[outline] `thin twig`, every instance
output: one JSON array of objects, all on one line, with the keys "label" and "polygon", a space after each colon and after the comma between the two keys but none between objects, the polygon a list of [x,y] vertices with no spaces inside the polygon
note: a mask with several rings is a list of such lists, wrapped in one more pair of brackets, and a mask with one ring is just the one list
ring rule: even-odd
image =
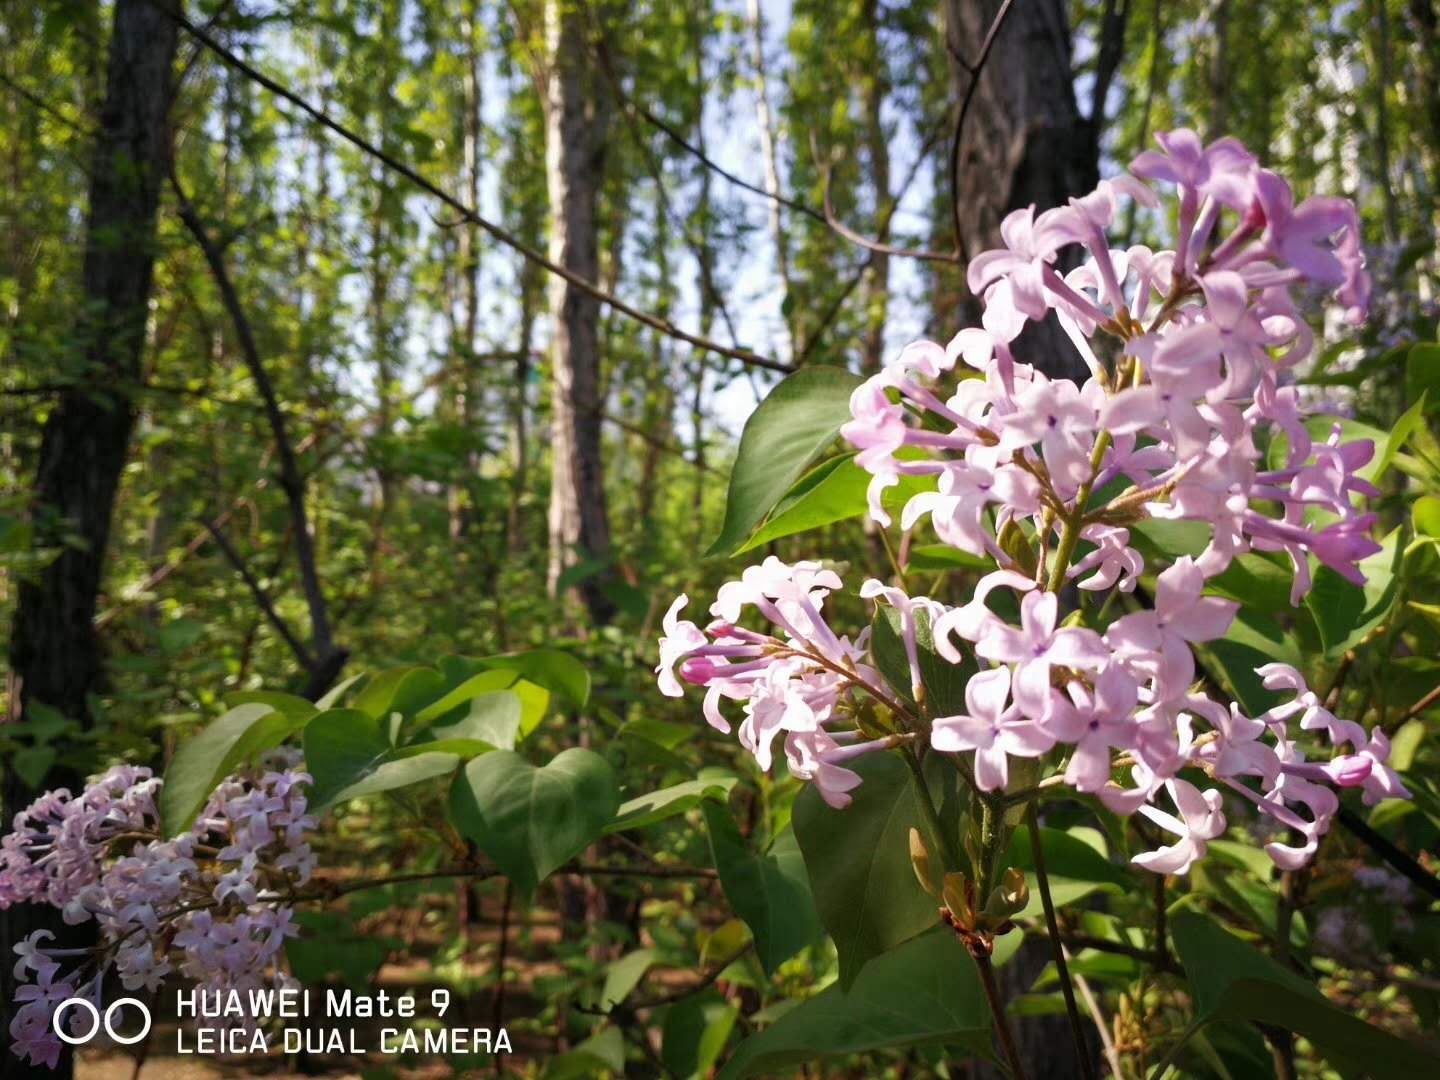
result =
[{"label": "thin twig", "polygon": [[965,65],[971,76],[962,99],[955,126],[952,142],[950,160],[950,179],[952,195],[952,211],[956,248],[962,263],[968,262],[969,257],[963,236],[960,207],[960,154],[965,124],[986,63],[996,40],[1015,0],[1004,0],[991,23],[982,44],[979,56],[973,65]]},{"label": "thin twig", "polygon": [[601,414],[602,418],[660,450],[678,457],[703,472],[714,473],[718,471],[703,461],[693,461],[683,448],[658,438],[654,434],[631,422],[607,412]]},{"label": "thin twig", "polygon": [[822,177],[823,203],[826,224],[843,238],[869,251],[882,255],[953,264],[960,264],[958,252],[939,252],[898,246],[866,237],[852,229],[838,218],[833,205],[832,192],[832,169],[829,163],[821,159],[817,148],[813,146],[813,136],[812,132],[812,150]]},{"label": "thin twig", "polygon": [[1400,849],[1372,828],[1358,814],[1341,804],[1336,816],[1341,825],[1378,854],[1396,870],[1434,899],[1440,899],[1440,881],[1411,856]]},{"label": "thin twig", "polygon": [[995,1025],[996,1035],[1014,1080],[1025,1080],[1026,1073],[1012,1034],[996,981],[990,955],[983,951],[972,951],[982,985]]},{"label": "thin twig", "polygon": [[715,284],[709,261],[702,252],[704,241],[694,238],[688,225],[675,211],[669,197],[661,166],[650,146],[639,132],[636,118],[638,111],[624,91],[604,36],[604,27],[594,15],[588,3],[582,3],[582,10],[591,24],[595,39],[595,51],[600,69],[621,111],[632,140],[640,152],[657,191],[665,215],[675,223],[700,270],[700,287],[719,311],[733,345],[738,345],[739,339],[732,317],[723,295]]},{"label": "thin twig", "polygon": [[[807,337],[805,347],[796,361],[796,366],[801,366],[808,360],[850,296],[859,285],[879,254],[872,248],[855,273],[834,299],[814,329]],[[937,124],[918,152],[896,194],[892,197],[882,218],[877,225],[877,237],[880,242],[887,241],[895,214],[944,130],[943,125]]]},{"label": "thin twig", "polygon": [[668,320],[633,306],[574,271],[555,262],[502,227],[481,216],[478,212],[424,176],[413,167],[387,153],[356,132],[236,55],[180,13],[157,3],[157,7],[221,60],[258,85],[297,108],[323,127],[334,133],[441,202],[521,256],[614,310],[677,340],[751,365],[785,373],[794,369],[789,365],[763,356],[745,348],[731,347],[679,328]]},{"label": "thin twig", "polygon": [[1061,987],[1081,1074],[1088,1080],[1094,1080],[1095,1072],[1086,1044],[1056,915],[1045,866],[1042,837],[1036,805],[1032,800],[1027,809],[1026,815],[1037,884],[1040,893],[1054,960]]},{"label": "thin twig", "polygon": [[1067,934],[1063,939],[1066,946],[1072,949],[1091,949],[1096,951],[1125,956],[1154,966],[1157,970],[1171,972],[1178,970],[1168,954],[1163,955],[1153,950],[1149,950],[1109,939],[1077,934]]},{"label": "thin twig", "polygon": [[1398,719],[1397,724],[1406,722],[1417,717],[1428,708],[1440,701],[1440,685],[1438,685],[1424,695],[1404,712]]},{"label": "thin twig", "polygon": [[698,981],[674,991],[626,1003],[627,1008],[633,1010],[653,1008],[676,1003],[712,985],[733,964],[755,948],[753,939],[724,958]]},{"label": "thin twig", "polygon": [[221,529],[211,521],[202,519],[200,523],[239,574],[267,619],[291,650],[302,667],[309,672],[315,665],[315,659],[279,613],[267,592],[251,571],[243,558],[230,542]]},{"label": "thin twig", "polygon": [[253,330],[226,266],[223,251],[210,236],[180,182],[172,159],[169,179],[177,197],[180,216],[203,253],[234,328],[244,362],[260,396],[275,445],[280,485],[285,495],[295,539],[295,548],[301,583],[310,618],[311,649],[306,696],[313,700],[323,694],[339,673],[348,654],[333,641],[305,503],[305,485],[275,388],[263,363]]},{"label": "thin twig", "polygon": [[[1114,1038],[1106,1022],[1102,1009],[1087,980],[1077,972],[1074,976],[1076,988],[1090,1013],[1098,1031],[1107,1062],[1115,1080],[1123,1080],[1122,1064]],[[1065,951],[1063,943],[1060,950]]]},{"label": "thin twig", "polygon": [[[513,884],[507,881],[505,887],[501,917],[498,933],[499,938],[496,966],[495,987],[491,1017],[492,1029],[503,1029],[506,984],[507,955],[509,940],[510,921],[513,901]],[[497,1054],[495,1061],[497,1075],[503,1075],[502,1056]]]}]

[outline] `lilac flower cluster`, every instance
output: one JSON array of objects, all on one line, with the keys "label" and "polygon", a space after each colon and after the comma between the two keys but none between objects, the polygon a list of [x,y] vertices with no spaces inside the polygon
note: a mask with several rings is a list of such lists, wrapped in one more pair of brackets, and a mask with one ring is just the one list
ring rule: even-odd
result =
[{"label": "lilac flower cluster", "polygon": [[[870,580],[860,594],[897,608],[912,670],[908,704],[867,664],[864,634],[851,643],[826,626],[821,603],[841,582],[819,563],[784,564],[773,558],[722,588],[707,631],[681,619],[682,596],[667,615],[659,670],[662,693],[680,695],[679,677],[706,687],[706,718],[723,731],[722,699],[745,701],[740,741],[768,769],[773,737],[783,732],[792,773],[815,781],[831,805],[844,806],[860,777],[843,764],[863,753],[927,735],[933,750],[958,756],[982,793],[1007,788],[1011,758],[1049,758],[1056,768],[1041,784],[1065,784],[1124,815],[1138,811],[1174,838],[1134,862],[1159,873],[1184,873],[1226,827],[1221,793],[1238,794],[1294,834],[1265,847],[1278,866],[1295,867],[1311,858],[1338,808],[1337,788],[1360,787],[1367,803],[1408,794],[1389,765],[1386,736],[1333,716],[1296,670],[1280,663],[1258,669],[1265,685],[1289,699],[1255,718],[1211,696],[1198,681],[1194,645],[1225,636],[1239,605],[1205,593],[1206,584],[1243,552],[1282,552],[1294,567],[1293,604],[1310,588],[1312,560],[1361,583],[1360,561],[1379,550],[1359,498],[1376,491],[1359,473],[1374,452],[1371,442],[1342,442],[1339,426],[1313,437],[1289,373],[1312,353],[1313,337],[1291,291],[1298,284],[1327,291],[1352,323],[1364,320],[1369,291],[1354,206],[1342,199],[1315,197],[1296,204],[1288,185],[1231,138],[1205,145],[1190,131],[1175,131],[1133,162],[1131,172],[1058,209],[1012,212],[1002,226],[1005,249],[978,255],[968,269],[969,286],[985,304],[982,326],[961,331],[947,347],[920,341],[856,390],[842,434],[870,474],[869,514],[882,527],[892,524],[881,497],[904,475],[929,479],[934,488],[909,498],[899,524],[907,532],[928,523],[941,542],[994,563],[966,603],[952,607]],[[1157,568],[1149,607],[1134,596],[1147,567],[1129,528],[1150,517],[1200,522],[1209,530],[1204,552]],[[943,658],[959,665],[972,653],[982,668],[966,685],[964,714],[935,717],[925,708],[915,633],[923,617]],[[1141,180],[1176,189],[1174,250],[1114,249],[1105,238],[1124,197],[1158,208],[1158,193]],[[1083,384],[1047,377],[1011,352],[1027,322],[1055,318],[1091,372]],[[1070,584],[1114,600],[1062,618],[1061,597]],[[893,728],[880,738],[861,710],[865,695],[887,708]],[[735,625],[747,604],[779,630],[773,637]],[[1061,261],[1078,251],[1084,261],[1066,273]]]},{"label": "lilac flower cluster", "polygon": [[296,932],[283,898],[309,879],[315,860],[305,837],[317,822],[306,811],[307,774],[282,766],[249,778],[231,777],[220,784],[189,831],[167,839],[161,832],[157,802],[163,781],[145,768],[119,765],[95,779],[77,796],[64,789],[46,793],[15,817],[13,831],[0,840],[0,909],[27,902],[59,907],[68,925],[96,921],[100,941],[94,949],[56,949],[50,931],[40,929],[16,947],[17,1010],[10,1025],[13,1053],[36,1064],[55,1065],[62,1048],[52,1019],[59,1004],[74,996],[99,1001],[104,977],[112,971],[126,989],[155,991],[176,971],[208,991],[250,990],[289,979],[275,967],[284,939]]}]

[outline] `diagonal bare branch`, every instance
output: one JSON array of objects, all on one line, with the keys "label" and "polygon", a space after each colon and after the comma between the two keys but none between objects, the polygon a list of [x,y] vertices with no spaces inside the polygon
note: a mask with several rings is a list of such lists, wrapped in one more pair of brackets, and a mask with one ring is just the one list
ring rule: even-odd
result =
[{"label": "diagonal bare branch", "polygon": [[391,171],[401,176],[480,228],[506,247],[615,311],[662,333],[696,347],[754,366],[785,373],[793,370],[791,365],[766,357],[746,348],[729,346],[678,327],[668,320],[634,306],[579,274],[558,264],[502,227],[481,216],[478,212],[428,179],[416,169],[381,149],[359,134],[238,56],[179,12],[159,4],[155,5],[219,59],[245,77],[298,109],[324,128],[341,137]]}]

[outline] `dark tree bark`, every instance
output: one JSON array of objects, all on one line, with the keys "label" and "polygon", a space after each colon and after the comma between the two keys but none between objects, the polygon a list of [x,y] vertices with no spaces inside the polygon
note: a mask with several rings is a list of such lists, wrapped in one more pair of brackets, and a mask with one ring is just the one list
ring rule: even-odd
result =
[{"label": "dark tree bark", "polygon": [[[157,213],[168,144],[167,118],[177,34],[176,25],[157,0],[116,0],[105,97],[100,113],[90,191],[82,295],[73,339],[84,377],[61,393],[43,431],[31,506],[38,544],[47,545],[65,537],[59,553],[37,577],[20,584],[10,644],[9,711],[13,719],[41,703],[84,725],[90,723],[89,699],[103,684],[102,656],[94,622],[117,489],[130,447],[152,277]],[[38,928],[52,929],[63,942],[92,929],[66,927],[54,911],[23,904],[0,913],[0,956],[10,957],[12,946]],[[4,822],[36,795],[9,769],[3,779]],[[28,1068],[6,1053],[4,1076],[69,1076],[73,1065],[66,1053],[57,1072]],[[0,1002],[13,1000],[11,964],[0,962]],[[63,765],[48,780],[73,787],[81,778]]]},{"label": "dark tree bark", "polygon": [[[887,90],[885,61],[880,31],[882,13],[877,0],[866,0],[864,11],[865,28],[870,37],[867,50],[874,66],[873,70],[863,75],[862,90],[864,137],[874,201],[874,230],[877,237],[881,233],[887,206],[891,199],[891,168],[888,138],[882,119],[882,112]],[[871,254],[862,281],[863,306],[865,311],[865,327],[861,345],[861,371],[870,374],[879,371],[884,363],[885,334],[890,284],[890,260],[888,255],[878,251]]]},{"label": "dark tree bark", "polygon": [[[1074,90],[1067,5],[1060,0],[1026,0],[1012,4],[982,70],[966,120],[953,182],[958,246],[966,258],[1001,245],[999,226],[1007,212],[1034,204],[1037,211],[1064,204],[1069,198],[1092,190],[1098,178],[1100,113],[1088,119],[1079,111]],[[985,38],[1001,6],[999,0],[943,0],[953,99],[960,102],[967,90]],[[1052,317],[1044,325],[1028,327],[1017,346],[1018,355],[1053,376],[1086,377],[1086,369]],[[978,321],[978,299],[969,297],[961,306],[967,322]]]},{"label": "dark tree bark", "polygon": [[1409,0],[1408,8],[1419,60],[1415,67],[1414,77],[1418,91],[1420,128],[1425,142],[1422,152],[1431,187],[1432,202],[1440,204],[1440,9],[1435,0]]},{"label": "dark tree bark", "polygon": [[[603,566],[575,588],[594,624],[608,623],[617,610],[605,587],[614,575],[609,564],[611,544],[601,456],[602,417],[599,374],[598,301],[558,275],[549,281],[553,376],[551,445],[552,483],[549,512],[550,554],[547,583],[553,595],[565,570],[582,558],[597,559]],[[545,100],[547,179],[550,207],[550,260],[592,282],[599,282],[597,204],[603,176],[610,99],[595,83],[582,13],[566,0],[547,0],[545,11],[547,74]]]},{"label": "dark tree bark", "polygon": [[[1098,180],[1099,141],[1104,119],[1104,92],[1119,62],[1117,35],[1124,35],[1124,8],[1107,5],[1100,46],[1099,83],[1089,118],[1081,113],[1075,95],[1067,5],[1061,0],[1019,0],[1011,5],[979,77],[961,139],[958,167],[953,179],[958,248],[966,258],[1002,244],[998,226],[1008,212],[1034,204],[1038,211],[1059,205],[1092,189]],[[1000,0],[943,0],[953,99],[958,103],[966,92],[988,31],[1000,9]],[[1065,1016],[1011,1020],[1028,1080],[1068,1080],[1081,1074]],[[1051,376],[1084,379],[1089,373],[1052,315],[1045,323],[1029,326],[1016,344],[1017,355]],[[1031,940],[997,973],[1003,998],[1008,1002],[1026,991],[1051,957],[1047,942]],[[968,297],[961,306],[968,323],[979,318],[978,298]],[[977,1076],[999,1076],[991,1066],[981,1066]]]}]

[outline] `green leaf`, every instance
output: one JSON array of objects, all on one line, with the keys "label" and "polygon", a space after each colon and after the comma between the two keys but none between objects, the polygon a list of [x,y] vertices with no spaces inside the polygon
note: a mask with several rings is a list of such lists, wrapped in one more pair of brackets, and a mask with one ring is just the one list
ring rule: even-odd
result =
[{"label": "green leaf", "polygon": [[387,670],[375,675],[356,696],[350,708],[384,720],[394,713],[409,716],[445,691],[444,679],[438,671],[423,666]]},{"label": "green leaf", "polygon": [[11,757],[10,766],[19,777],[33,790],[39,790],[57,757],[57,751],[51,746],[28,746],[16,750]]},{"label": "green leaf", "polygon": [[662,1028],[661,1060],[676,1077],[703,1077],[708,1075],[734,1028],[739,1016],[739,1006],[722,999],[713,989],[677,1003],[666,1010]]},{"label": "green leaf", "polygon": [[[955,665],[939,655],[935,648],[928,613],[916,611],[916,641],[921,680],[925,688],[928,711],[934,716],[947,716],[966,713],[964,689],[977,667],[966,655],[966,663]],[[889,684],[907,701],[911,701],[910,687],[912,679],[901,630],[900,612],[887,604],[877,603],[872,625],[872,650],[876,665]]]},{"label": "green leaf", "polygon": [[[1384,473],[1423,421],[1429,388],[1419,394],[1414,403],[1397,421],[1384,441],[1373,475],[1377,477]],[[1440,387],[1436,387],[1436,392],[1440,394]]]},{"label": "green leaf", "polygon": [[905,763],[894,753],[873,753],[852,765],[863,781],[853,793],[853,803],[842,811],[828,807],[812,784],[806,786],[794,802],[793,824],[822,922],[838,948],[841,986],[850,988],[868,961],[931,927],[938,917],[936,902],[918,885],[909,856],[909,831],[913,826],[929,837],[921,819],[913,780]]},{"label": "green leaf", "polygon": [[1159,519],[1148,519],[1128,525],[1132,538],[1132,543],[1150,566],[1162,561],[1167,562],[1186,555],[1197,557],[1203,552],[1209,542],[1210,530],[1205,523],[1196,521]]},{"label": "green leaf", "polygon": [[796,482],[768,516],[732,554],[738,555],[777,539],[861,515],[867,508],[866,494],[870,475],[854,464],[853,455],[845,455],[822,462]]},{"label": "green leaf", "polygon": [[1171,922],[1172,937],[1196,999],[1196,1027],[1220,1020],[1242,1020],[1281,1027],[1307,1038],[1330,1063],[1347,1075],[1388,1076],[1432,1076],[1440,1069],[1440,1059],[1330,1004],[1315,986],[1201,915],[1183,912]]},{"label": "green leaf", "polygon": [[821,1057],[922,1046],[948,1046],[967,1056],[990,1057],[990,1018],[984,994],[972,959],[948,928],[919,937],[873,960],[846,991],[837,983],[788,1011],[770,1026],[743,1042],[719,1074],[718,1080],[738,1080],[761,1073],[779,1073]]},{"label": "green leaf", "polygon": [[518,695],[508,690],[478,694],[468,702],[468,710],[465,715],[449,723],[435,725],[430,730],[431,737],[436,741],[469,740],[482,742],[493,748],[512,750],[521,732],[522,702]]},{"label": "green leaf", "polygon": [[706,799],[723,801],[738,781],[737,777],[730,776],[688,781],[628,800],[620,806],[615,818],[604,830],[606,834],[632,829],[641,828],[683,813],[693,808]]},{"label": "green leaf", "polygon": [[388,736],[388,723],[380,717],[355,709],[336,709],[320,714],[305,727],[304,742],[306,766],[315,781],[311,802],[319,809],[354,798],[381,793],[429,780],[453,771],[459,763],[459,757],[453,753],[412,748],[407,752],[393,749]]},{"label": "green leaf", "polygon": [[458,714],[461,708],[479,696],[509,689],[519,679],[515,672],[507,670],[487,670],[463,680],[460,684],[424,706],[414,713],[414,721],[419,724],[427,724],[446,717],[452,713]]},{"label": "green leaf", "polygon": [[813,364],[793,373],[776,386],[751,415],[744,428],[727,495],[725,520],[720,534],[710,548],[709,555],[734,553],[818,456],[837,438],[840,427],[850,419],[849,398],[862,379],[844,369]]},{"label": "green leaf", "polygon": [[652,947],[635,950],[609,964],[601,994],[596,1006],[602,1010],[608,1010],[624,1001],[635,988],[648,970],[656,962],[657,952]]},{"label": "green leaf", "polygon": [[617,1026],[606,1025],[569,1051],[550,1059],[543,1074],[543,1080],[590,1080],[607,1072],[623,1076],[625,1064],[625,1047],[623,1034]]},{"label": "green leaf", "polygon": [[[850,453],[821,462],[797,481],[766,519],[733,554],[737,555],[761,546],[773,540],[838,522],[863,516],[868,510],[868,491],[871,475],[854,463],[855,454]],[[934,476],[901,476],[898,483],[885,490],[883,497],[884,506],[898,516],[906,502],[917,493],[935,488]]]},{"label": "green leaf", "polygon": [[1440,538],[1440,496],[1426,494],[1417,499],[1412,508],[1415,531],[1421,535]]},{"label": "green leaf", "polygon": [[562,650],[550,648],[539,648],[518,652],[483,657],[479,662],[490,668],[516,671],[527,680],[564,698],[576,709],[584,708],[588,702],[591,686],[590,672],[580,661]]},{"label": "green leaf", "polygon": [[1207,592],[1223,596],[1262,611],[1274,611],[1290,609],[1290,592],[1294,571],[1288,560],[1273,553],[1248,552],[1236,556],[1225,570],[1207,582]]},{"label": "green leaf", "polygon": [[245,704],[264,704],[276,711],[299,720],[308,720],[320,711],[315,704],[299,696],[276,691],[242,691],[227,695],[225,699],[227,706],[234,707]]},{"label": "green leaf", "polygon": [[364,672],[359,672],[337,684],[315,702],[316,711],[324,711],[335,707],[343,696],[355,685],[368,677]]},{"label": "green leaf", "polygon": [[1225,638],[1193,646],[1195,651],[1209,670],[1218,675],[1224,689],[1235,697],[1248,715],[1256,716],[1272,706],[1277,699],[1274,693],[1266,689],[1255,669],[1271,662],[1283,662],[1302,670],[1306,665],[1300,648],[1294,637],[1269,616],[1247,607],[1241,607]]},{"label": "green leaf", "polygon": [[1414,344],[1408,351],[1406,365],[1406,400],[1418,402],[1425,398],[1434,403],[1440,403],[1440,344],[1423,342]]},{"label": "green leaf", "polygon": [[306,726],[309,716],[286,714],[263,702],[251,702],[232,708],[196,734],[181,742],[166,772],[161,795],[161,815],[167,835],[175,835],[188,829],[220,782],[245,762],[266,750],[272,749]]},{"label": "green leaf", "polygon": [[[1047,875],[1055,905],[1063,907],[1099,890],[1121,892],[1133,890],[1135,883],[1133,876],[1110,862],[1090,844],[1059,829],[1041,827],[1041,836],[1044,847]],[[1034,874],[1033,848],[1028,828],[1020,828],[1012,834],[1006,863],[1026,871],[1031,899],[1021,917],[1030,917],[1041,913],[1043,904]]]},{"label": "green leaf", "polygon": [[706,802],[704,809],[712,854],[727,899],[754,936],[757,955],[766,974],[772,973],[782,962],[820,938],[822,930],[806,877],[805,864],[792,831],[781,832],[767,853],[757,855],[750,850],[726,806]]},{"label": "green leaf", "polygon": [[497,751],[471,761],[451,786],[451,818],[461,833],[475,842],[527,898],[538,883],[591,843],[613,818],[619,802],[616,780],[610,765],[598,754],[582,748],[570,748],[539,769],[513,751]]},{"label": "green leaf", "polygon": [[1363,587],[1352,583],[1327,566],[1318,567],[1305,603],[1315,620],[1327,655],[1338,656],[1353,647],[1387,618],[1393,606],[1398,587],[1398,574],[1404,551],[1399,542],[1401,529],[1396,528],[1386,537],[1381,550],[1361,561],[1359,568],[1367,579]]},{"label": "green leaf", "polygon": [[321,912],[300,912],[293,916],[302,929],[302,935],[285,941],[285,952],[295,978],[308,985],[319,984],[333,978],[359,992],[369,988],[376,973],[399,942],[371,934],[361,934],[355,929],[353,913]]},{"label": "green leaf", "polygon": [[988,560],[945,544],[937,543],[912,546],[909,552],[909,560],[908,565],[909,569],[942,571],[959,570],[987,570],[991,565]]}]

